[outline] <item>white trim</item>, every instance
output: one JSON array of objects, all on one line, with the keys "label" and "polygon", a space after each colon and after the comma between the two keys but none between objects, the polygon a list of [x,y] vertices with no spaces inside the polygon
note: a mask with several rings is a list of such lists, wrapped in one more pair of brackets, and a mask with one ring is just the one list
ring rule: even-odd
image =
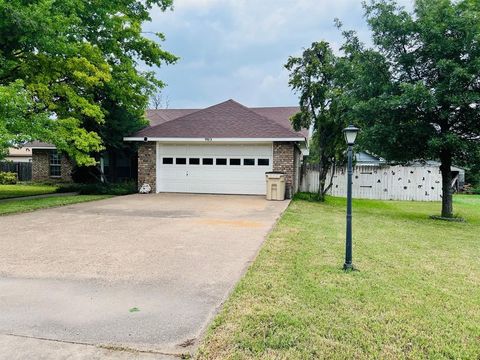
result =
[{"label": "white trim", "polygon": [[[304,142],[307,140],[303,137],[293,138],[175,138],[167,137],[169,138],[153,137],[146,137],[148,142],[186,142],[201,143],[224,142],[270,142],[277,141],[300,142]],[[126,137],[122,139],[125,141],[139,141],[144,142],[146,138],[138,137]]]},{"label": "white trim", "polygon": [[43,150],[41,149],[50,150],[54,150],[58,149],[54,146],[48,147],[42,147],[38,146],[40,147],[28,147],[31,148],[33,150]]}]

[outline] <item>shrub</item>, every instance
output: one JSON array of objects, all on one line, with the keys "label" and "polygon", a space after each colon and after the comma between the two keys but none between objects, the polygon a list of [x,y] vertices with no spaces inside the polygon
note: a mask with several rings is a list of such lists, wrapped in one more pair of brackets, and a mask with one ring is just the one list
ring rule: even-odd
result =
[{"label": "shrub", "polygon": [[322,201],[321,198],[318,193],[299,192],[294,195],[294,199],[297,200],[302,200],[306,201],[315,202]]},{"label": "shrub", "polygon": [[17,174],[13,172],[0,172],[0,184],[5,185],[12,185],[17,183]]},{"label": "shrub", "polygon": [[123,183],[102,183],[82,184],[78,183],[66,184],[61,185],[57,191],[58,192],[77,192],[83,195],[125,195],[135,193],[137,192],[136,183],[134,182],[125,182]]}]

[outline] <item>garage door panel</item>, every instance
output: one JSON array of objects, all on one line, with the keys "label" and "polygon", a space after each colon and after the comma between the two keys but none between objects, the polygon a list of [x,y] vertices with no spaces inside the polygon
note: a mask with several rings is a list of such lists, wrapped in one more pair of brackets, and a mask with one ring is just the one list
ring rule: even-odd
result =
[{"label": "garage door panel", "polygon": [[[265,194],[266,190],[265,181],[265,172],[272,170],[272,144],[202,145],[181,145],[159,144],[157,150],[157,192],[181,192],[204,193],[235,194]],[[253,159],[255,166],[250,166],[243,165],[243,159]],[[200,165],[189,165],[189,158],[200,159]],[[240,159],[242,165],[230,165],[230,159]],[[182,165],[176,164],[176,158],[186,158],[186,164]],[[263,165],[267,158],[268,166],[258,166],[258,159],[263,159]],[[169,163],[163,164],[163,158],[170,158]],[[218,163],[223,165],[217,165],[216,159],[221,159]],[[213,163],[213,165],[202,165],[205,163]]]}]

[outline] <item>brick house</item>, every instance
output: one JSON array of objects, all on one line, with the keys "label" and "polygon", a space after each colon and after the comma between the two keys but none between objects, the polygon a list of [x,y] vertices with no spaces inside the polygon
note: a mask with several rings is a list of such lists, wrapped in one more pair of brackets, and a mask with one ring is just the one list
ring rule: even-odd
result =
[{"label": "brick house", "polygon": [[124,139],[126,141],[138,142],[138,185],[149,184],[155,192],[179,192],[233,194],[266,194],[265,173],[271,171],[284,173],[286,178],[286,195],[290,198],[298,189],[302,154],[306,149],[308,130],[296,132],[291,128],[290,117],[299,111],[299,107],[278,107],[248,108],[232,100],[227,101],[204,109],[167,109],[151,110],[147,112],[147,117],[150,121],[150,126]]},{"label": "brick house", "polygon": [[51,144],[35,141],[24,145],[27,147],[31,148],[32,156],[32,181],[36,181],[40,182],[45,181],[72,182],[72,174],[73,164],[67,157],[57,152],[56,147]]}]

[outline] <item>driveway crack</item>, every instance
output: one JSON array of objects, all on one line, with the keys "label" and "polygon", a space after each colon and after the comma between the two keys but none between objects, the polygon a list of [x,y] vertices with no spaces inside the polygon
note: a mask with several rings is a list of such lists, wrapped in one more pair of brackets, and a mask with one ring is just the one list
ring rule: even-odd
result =
[{"label": "driveway crack", "polygon": [[55,339],[33,336],[17,334],[9,333],[3,333],[3,335],[15,337],[20,338],[31,339],[43,341],[61,343],[86,346],[98,348],[107,350],[128,352],[135,353],[153,354],[169,356],[177,357],[182,359],[190,356],[190,354],[177,353],[173,353],[154,350],[141,350],[130,347],[118,345],[97,344],[93,344],[84,342],[76,341],[65,340]]}]

